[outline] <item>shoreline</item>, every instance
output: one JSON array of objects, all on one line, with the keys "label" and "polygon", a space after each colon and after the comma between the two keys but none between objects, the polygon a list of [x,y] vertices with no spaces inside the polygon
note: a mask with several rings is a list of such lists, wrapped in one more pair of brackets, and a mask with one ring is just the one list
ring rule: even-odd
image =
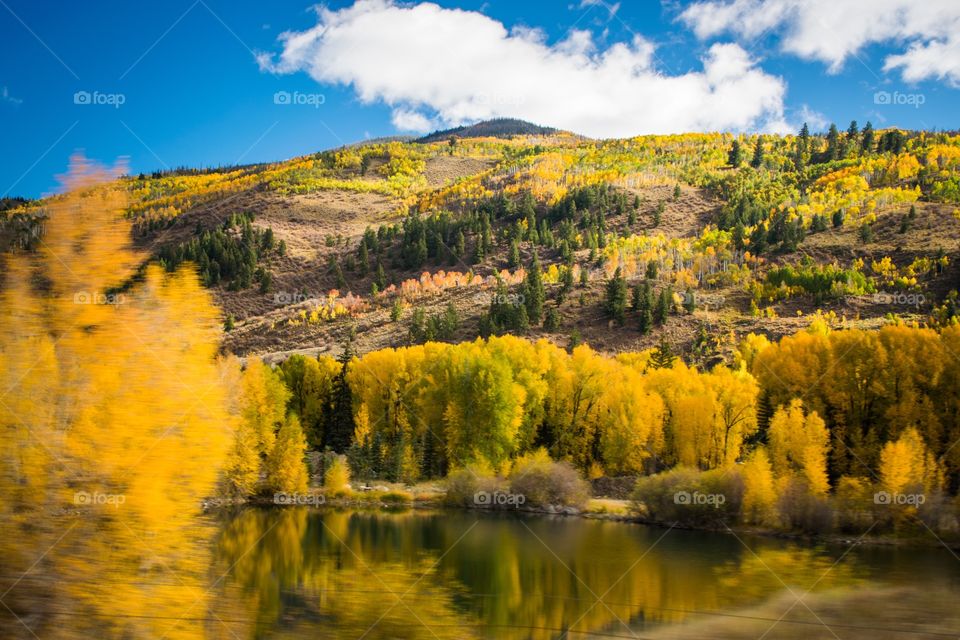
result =
[{"label": "shoreline", "polygon": [[[934,534],[904,537],[886,534],[877,536],[829,533],[825,534],[814,534],[770,528],[740,526],[697,526],[652,520],[626,513],[601,512],[569,507],[520,507],[512,509],[500,509],[444,503],[444,496],[435,494],[430,497],[414,496],[409,500],[381,500],[379,495],[363,500],[363,494],[354,494],[355,497],[327,497],[322,494],[312,494],[319,499],[312,503],[308,500],[300,503],[279,503],[268,497],[257,497],[241,501],[233,500],[217,500],[205,505],[204,511],[215,512],[237,507],[274,507],[278,508],[297,507],[309,507],[315,509],[352,509],[387,512],[411,509],[442,511],[451,510],[506,514],[512,513],[605,521],[669,529],[739,536],[754,536],[799,542],[809,545],[816,545],[936,548],[945,548],[950,551],[960,551],[960,540],[947,542]],[[615,500],[625,507],[630,503],[626,500]],[[598,498],[607,502],[614,499]]]}]

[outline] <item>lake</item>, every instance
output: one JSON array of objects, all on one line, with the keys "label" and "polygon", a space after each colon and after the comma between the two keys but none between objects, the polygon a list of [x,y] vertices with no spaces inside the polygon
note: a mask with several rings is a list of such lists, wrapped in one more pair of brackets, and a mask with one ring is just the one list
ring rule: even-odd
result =
[{"label": "lake", "polygon": [[857,545],[813,545],[773,538],[679,530],[600,520],[472,511],[354,511],[304,508],[249,508],[216,517],[211,602],[205,635],[228,638],[667,638],[931,638],[960,636],[956,603],[960,594],[960,559],[944,547],[916,548]]}]

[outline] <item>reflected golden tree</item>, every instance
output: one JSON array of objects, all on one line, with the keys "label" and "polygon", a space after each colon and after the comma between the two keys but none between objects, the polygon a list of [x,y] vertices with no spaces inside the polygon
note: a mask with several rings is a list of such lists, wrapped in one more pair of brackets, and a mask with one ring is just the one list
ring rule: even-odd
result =
[{"label": "reflected golden tree", "polygon": [[836,558],[821,550],[786,546],[781,543],[754,543],[756,554],[733,538],[627,526],[606,522],[560,521],[542,518],[476,517],[466,514],[408,512],[396,514],[297,509],[245,510],[226,519],[217,545],[218,573],[226,573],[220,596],[224,618],[235,619],[246,611],[257,612],[256,635],[299,637],[335,632],[344,637],[395,638],[439,636],[554,639],[565,631],[629,635],[761,603],[785,590],[781,578],[799,594],[815,586],[816,592],[859,584],[856,563],[850,560],[831,569]]},{"label": "reflected golden tree", "polygon": [[218,570],[226,573],[218,607],[230,619],[244,610],[256,612],[256,634],[284,638],[299,638],[333,633],[338,637],[393,638],[471,638],[469,617],[454,607],[454,596],[463,589],[439,578],[434,553],[423,554],[405,516],[385,516],[392,523],[383,527],[381,518],[334,511],[310,514],[306,508],[269,509],[246,509],[227,518],[217,543]]}]

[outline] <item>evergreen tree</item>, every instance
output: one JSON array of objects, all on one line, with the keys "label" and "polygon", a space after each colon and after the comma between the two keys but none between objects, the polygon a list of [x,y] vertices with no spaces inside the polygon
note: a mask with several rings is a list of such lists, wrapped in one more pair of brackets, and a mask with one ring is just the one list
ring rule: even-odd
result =
[{"label": "evergreen tree", "polygon": [[361,241],[358,254],[359,270],[360,277],[365,277],[369,270],[369,256],[366,241]]},{"label": "evergreen tree", "polygon": [[541,268],[538,256],[535,252],[533,261],[525,276],[524,287],[525,304],[529,320],[534,325],[539,324],[543,313],[543,307],[545,300],[545,290],[542,278]]},{"label": "evergreen tree", "polygon": [[654,300],[653,289],[648,279],[643,283],[642,288],[635,288],[635,298],[639,291],[639,298],[636,304],[636,309],[638,313],[638,324],[640,332],[645,335],[650,332],[653,326],[653,314]]},{"label": "evergreen tree", "polygon": [[472,262],[474,264],[478,264],[482,262],[485,258],[485,251],[483,242],[481,238],[477,238],[475,246],[474,251]]},{"label": "evergreen tree", "polygon": [[827,161],[833,161],[839,159],[840,155],[840,142],[838,129],[835,124],[831,123],[827,136],[827,147],[825,157]]},{"label": "evergreen tree", "polygon": [[323,431],[323,447],[338,453],[346,453],[349,449],[353,439],[355,429],[352,402],[352,393],[347,380],[347,375],[353,355],[353,346],[352,341],[348,340],[338,361],[342,366],[334,379],[332,397],[332,407],[328,428]]},{"label": "evergreen tree", "polygon": [[673,352],[671,345],[667,342],[665,338],[662,338],[656,350],[651,355],[650,362],[650,366],[655,369],[671,368],[676,357]]},{"label": "evergreen tree", "polygon": [[653,227],[659,227],[662,220],[662,216],[665,211],[665,202],[661,200],[658,204],[654,214],[653,223]]},{"label": "evergreen tree", "polygon": [[651,309],[648,307],[640,310],[638,317],[638,327],[641,334],[646,335],[653,329],[653,314]]},{"label": "evergreen tree", "polygon": [[618,266],[613,276],[607,283],[605,307],[608,315],[616,321],[620,325],[624,325],[627,299],[627,287],[625,279],[622,276],[621,268]]},{"label": "evergreen tree", "polygon": [[526,306],[522,305],[518,305],[516,308],[517,310],[515,316],[515,324],[514,331],[520,335],[524,335],[529,331],[530,323],[529,317],[527,311]]},{"label": "evergreen tree", "polygon": [[868,121],[862,130],[862,134],[860,142],[860,149],[861,153],[872,153],[874,146],[874,139],[875,135],[872,123]]},{"label": "evergreen tree", "polygon": [[655,310],[655,316],[657,323],[662,325],[667,322],[672,301],[672,291],[670,287],[666,287],[660,291]]},{"label": "evergreen tree", "polygon": [[810,137],[808,125],[804,122],[797,139],[794,155],[794,164],[797,171],[801,171],[805,166],[809,152],[810,144]]},{"label": "evergreen tree", "polygon": [[520,258],[519,243],[515,238],[511,243],[509,252],[508,261],[508,266],[513,269],[516,269],[520,264]]},{"label": "evergreen tree", "polygon": [[731,148],[728,153],[727,164],[734,168],[738,168],[743,162],[743,151],[739,140],[735,139],[732,144]]},{"label": "evergreen tree", "polygon": [[855,150],[858,148],[859,132],[858,124],[856,120],[852,120],[846,132],[846,142],[848,150]]},{"label": "evergreen tree", "polygon": [[649,280],[656,280],[658,273],[658,264],[652,260],[648,261],[645,270],[645,277]]},{"label": "evergreen tree", "polygon": [[377,263],[377,268],[375,277],[374,282],[377,287],[379,291],[385,290],[387,286],[387,279],[384,268],[382,263],[378,258]]},{"label": "evergreen tree", "polygon": [[755,145],[752,158],[750,163],[751,167],[758,169],[763,165],[764,157],[763,140],[763,136],[758,136]]},{"label": "evergreen tree", "polygon": [[559,330],[561,322],[559,313],[556,308],[551,307],[546,314],[543,325],[544,330],[551,333]]},{"label": "evergreen tree", "polygon": [[691,314],[695,312],[697,307],[696,296],[696,292],[692,289],[688,289],[684,295],[684,301],[683,306],[686,312]]}]

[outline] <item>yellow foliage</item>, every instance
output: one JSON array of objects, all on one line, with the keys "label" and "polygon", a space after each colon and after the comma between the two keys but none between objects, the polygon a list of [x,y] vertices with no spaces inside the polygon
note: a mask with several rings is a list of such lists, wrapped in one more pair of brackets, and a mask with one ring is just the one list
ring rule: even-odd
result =
[{"label": "yellow foliage", "polygon": [[346,460],[343,456],[335,456],[325,471],[323,481],[326,489],[333,492],[341,492],[349,489],[350,477],[350,470]]},{"label": "yellow foliage", "polygon": [[803,476],[810,494],[818,496],[825,495],[829,489],[826,464],[829,447],[829,436],[824,422],[815,411],[805,415],[801,399],[793,399],[788,407],[779,407],[770,422],[769,431],[769,443],[773,468],[777,470],[778,475],[786,475],[791,469]]},{"label": "yellow foliage", "polygon": [[[144,568],[159,565],[197,584],[205,569],[205,527],[193,527],[201,500],[211,495],[232,436],[232,422],[216,356],[219,314],[193,272],[185,269],[169,275],[158,267],[147,268],[140,282],[131,282],[142,257],[130,247],[130,223],[122,219],[127,199],[115,186],[104,187],[108,175],[77,157],[65,182],[66,192],[45,202],[45,234],[37,252],[6,255],[6,273],[0,308],[0,375],[7,389],[0,402],[5,445],[0,455],[0,517],[3,575],[26,573],[48,585],[30,593],[11,593],[4,602],[12,610],[34,609],[42,600],[58,604],[33,631],[49,638],[62,626],[93,636],[103,633],[102,620],[113,620],[115,636],[200,637],[204,629],[194,623],[171,628],[156,617],[180,617],[193,605],[205,610],[207,597],[201,586],[177,585],[160,590],[141,580]],[[111,581],[91,581],[103,556],[110,555]],[[112,616],[118,609],[129,617],[120,621]]]},{"label": "yellow foliage", "polygon": [[881,452],[880,474],[882,487],[891,494],[900,494],[912,490],[929,492],[940,489],[943,481],[942,471],[933,456],[928,450],[917,430],[911,427],[904,431],[897,440],[886,443]]},{"label": "yellow foliage", "polygon": [[777,496],[775,487],[773,471],[766,448],[760,446],[747,458],[740,471],[744,486],[742,509],[744,522],[756,524],[773,524],[775,520],[775,508]]}]

